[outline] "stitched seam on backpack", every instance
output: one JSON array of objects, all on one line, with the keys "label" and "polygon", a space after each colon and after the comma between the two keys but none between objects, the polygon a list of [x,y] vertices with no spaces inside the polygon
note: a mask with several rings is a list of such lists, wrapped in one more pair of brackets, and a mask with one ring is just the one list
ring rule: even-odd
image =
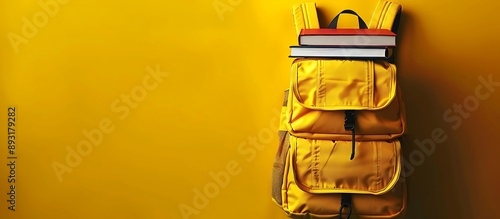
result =
[{"label": "stitched seam on backpack", "polygon": [[381,177],[379,175],[379,168],[380,156],[381,156],[379,152],[380,152],[380,145],[378,144],[376,144],[376,153],[377,157],[376,162],[376,180],[377,178],[376,185],[376,189],[378,192],[381,188],[380,189],[381,183]]},{"label": "stitched seam on backpack", "polygon": [[361,97],[363,98],[361,103],[360,104],[365,107],[370,107],[370,86],[369,81],[370,67],[369,65],[370,61],[366,61],[365,64],[365,70],[366,76],[365,74],[366,86],[365,97],[368,97],[368,101],[363,100],[366,98]]},{"label": "stitched seam on backpack", "polygon": [[383,7],[385,7],[386,2],[385,4],[384,2],[384,5],[381,10],[380,14],[377,14],[377,20],[374,22],[376,22],[374,26],[375,29],[379,29],[380,20],[382,15]]},{"label": "stitched seam on backpack", "polygon": [[317,67],[318,65],[317,72],[317,86],[316,84],[317,90],[317,95],[316,100],[317,102],[317,106],[326,106],[326,89],[324,77],[324,62],[320,60],[316,61],[318,62]]},{"label": "stitched seam on backpack", "polygon": [[391,2],[387,2],[387,0],[384,4],[384,5],[381,10],[381,12],[377,21],[377,25],[375,27],[376,29],[380,29],[382,27],[383,17],[385,16],[387,5]]},{"label": "stitched seam on backpack", "polygon": [[387,9],[387,8],[389,4],[390,3],[386,1],[381,11],[381,15],[380,13],[378,24],[376,28],[379,29],[381,29],[383,25],[382,25]]},{"label": "stitched seam on backpack", "polygon": [[381,26],[378,28],[383,28],[386,20],[387,14],[389,10],[392,5],[392,2],[387,2],[385,9],[383,12],[383,16],[381,22]]},{"label": "stitched seam on backpack", "polygon": [[369,61],[368,64],[369,64],[370,72],[368,72],[368,78],[367,76],[368,86],[369,86],[368,89],[369,107],[374,107],[374,86],[375,81],[374,80],[375,76],[374,75],[375,68],[374,70],[374,63],[373,61]]},{"label": "stitched seam on backpack", "polygon": [[320,148],[316,140],[312,140],[312,155],[311,170],[313,174],[313,179],[312,188],[315,189],[319,189],[319,180],[320,182],[319,170],[320,158],[319,160],[320,152]]},{"label": "stitched seam on backpack", "polygon": [[300,5],[303,13],[301,13],[305,16],[303,16],[304,22],[304,26],[305,28],[309,28],[310,27],[309,20],[310,19],[306,19],[309,17],[307,6],[307,5],[302,4]]}]

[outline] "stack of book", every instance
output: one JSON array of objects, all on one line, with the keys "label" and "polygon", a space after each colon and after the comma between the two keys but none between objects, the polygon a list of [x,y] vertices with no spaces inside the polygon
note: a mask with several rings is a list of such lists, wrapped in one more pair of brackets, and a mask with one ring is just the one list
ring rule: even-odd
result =
[{"label": "stack of book", "polygon": [[290,57],[295,58],[306,57],[321,58],[341,58],[364,59],[384,59],[389,58],[390,54],[389,49],[396,46],[396,34],[387,29],[338,29],[324,28],[322,29],[302,29],[302,30],[299,36],[299,46],[290,46],[291,50]]}]

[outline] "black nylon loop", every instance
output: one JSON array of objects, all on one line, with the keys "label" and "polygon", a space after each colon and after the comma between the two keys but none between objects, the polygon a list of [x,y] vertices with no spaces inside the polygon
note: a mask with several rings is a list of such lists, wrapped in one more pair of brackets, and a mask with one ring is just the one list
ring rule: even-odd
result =
[{"label": "black nylon loop", "polygon": [[339,219],[343,219],[342,216],[343,218],[342,214],[343,216],[343,209],[347,208],[349,209],[346,219],[349,219],[351,217],[352,211],[352,206],[348,205],[342,205],[339,211],[340,211],[339,215]]},{"label": "black nylon loop", "polygon": [[342,217],[343,215],[343,210],[346,208],[348,208],[348,213],[346,218],[344,219],[349,219],[351,217],[352,211],[352,198],[351,194],[342,194],[341,197],[341,205],[339,211],[339,219],[343,219]]},{"label": "black nylon loop", "polygon": [[329,25],[328,28],[332,28],[336,29],[337,28],[338,20],[341,14],[350,14],[354,15],[358,17],[359,28],[362,29],[368,29],[367,25],[366,24],[363,20],[357,13],[352,10],[348,9],[341,11],[337,16],[333,18],[333,19]]}]

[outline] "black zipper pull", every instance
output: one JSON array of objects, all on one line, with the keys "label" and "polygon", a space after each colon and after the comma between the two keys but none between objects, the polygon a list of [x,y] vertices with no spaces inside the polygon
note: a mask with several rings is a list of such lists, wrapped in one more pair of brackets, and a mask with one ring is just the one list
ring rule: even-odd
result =
[{"label": "black zipper pull", "polygon": [[342,219],[342,216],[344,208],[349,208],[348,214],[346,218],[347,219],[349,219],[352,213],[352,198],[351,194],[342,194],[341,197],[341,206],[339,210],[339,219]]},{"label": "black zipper pull", "polygon": [[351,110],[346,110],[345,113],[345,121],[344,126],[345,130],[351,130],[352,136],[352,150],[350,160],[354,160],[353,159],[355,155],[355,130],[356,122],[355,115],[355,111]]}]

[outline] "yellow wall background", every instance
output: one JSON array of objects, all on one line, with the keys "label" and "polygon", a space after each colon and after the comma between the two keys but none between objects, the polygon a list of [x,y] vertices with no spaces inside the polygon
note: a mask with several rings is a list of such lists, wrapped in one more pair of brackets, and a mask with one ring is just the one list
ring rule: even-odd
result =
[{"label": "yellow wall background", "polygon": [[[277,112],[282,102],[282,91],[288,86],[289,46],[296,43],[290,6],[301,1],[229,0],[162,1],[33,0],[0,1],[0,128],[0,195],[0,217],[6,218],[89,218],[214,219],[218,218],[267,219],[287,218],[270,199],[271,169],[277,143],[276,130]],[[407,108],[409,128],[404,140],[411,167],[407,171],[410,192],[408,218],[500,218],[496,206],[500,181],[497,174],[499,147],[495,141],[500,125],[499,86],[483,87],[478,98],[476,88],[485,80],[500,81],[500,68],[498,64],[499,14],[496,1],[398,0],[405,7],[399,36],[398,73]],[[9,174],[7,142],[8,110],[10,106],[16,107],[16,212],[8,210]],[[376,0],[333,1],[317,0],[321,22],[325,26],[333,16],[345,7],[352,7],[368,20]],[[418,145],[424,142],[431,150],[433,131],[443,134],[428,156]],[[178,206],[193,207],[192,215],[183,217]],[[197,194],[206,190],[209,197],[199,198]],[[226,8],[218,13],[213,4]]]}]

